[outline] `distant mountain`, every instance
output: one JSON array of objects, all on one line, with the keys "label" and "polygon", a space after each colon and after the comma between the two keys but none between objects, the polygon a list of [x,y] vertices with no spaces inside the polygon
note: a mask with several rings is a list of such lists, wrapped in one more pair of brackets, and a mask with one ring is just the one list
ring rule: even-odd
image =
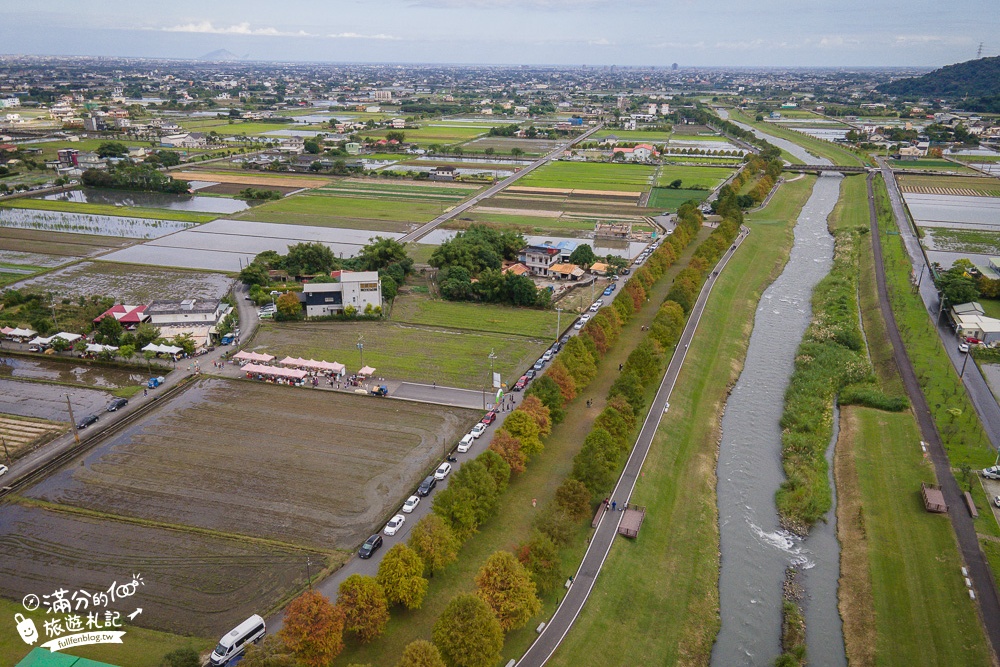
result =
[{"label": "distant mountain", "polygon": [[231,61],[238,61],[243,59],[243,57],[237,55],[225,49],[218,49],[202,56],[197,60],[218,62]]},{"label": "distant mountain", "polygon": [[1000,56],[983,58],[947,66],[918,77],[902,79],[881,86],[877,89],[886,94],[907,97],[918,97],[922,96],[948,98],[973,97],[995,97],[1000,95]]}]

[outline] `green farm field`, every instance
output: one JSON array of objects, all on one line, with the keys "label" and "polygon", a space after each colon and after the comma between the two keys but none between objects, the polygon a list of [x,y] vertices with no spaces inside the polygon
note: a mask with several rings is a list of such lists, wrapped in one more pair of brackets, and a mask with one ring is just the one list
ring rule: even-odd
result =
[{"label": "green farm field", "polygon": [[[407,142],[420,144],[443,143],[461,143],[476,138],[485,134],[489,131],[489,127],[470,127],[462,125],[456,125],[428,123],[423,125],[417,129],[407,129],[403,130]],[[391,129],[384,130],[362,131],[363,136],[376,138],[385,136]]]},{"label": "green farm field", "polygon": [[587,141],[600,141],[610,136],[614,136],[623,141],[628,142],[657,143],[663,143],[669,141],[672,135],[672,132],[653,131],[612,129],[610,130],[603,130],[591,136]]},{"label": "green farm field", "polygon": [[924,158],[915,160],[891,160],[887,163],[895,169],[940,171],[948,171],[963,174],[974,175],[980,173],[970,168],[947,160],[930,158]]},{"label": "green farm field", "polygon": [[606,163],[594,163],[557,161],[552,162],[537,169],[518,181],[518,185],[522,186],[548,188],[637,192],[649,189],[651,179],[655,171],[655,167]]},{"label": "green farm field", "polygon": [[769,206],[756,216],[767,214],[773,223],[750,222],[753,230],[720,276],[707,305],[700,328],[720,334],[694,338],[671,399],[671,411],[662,419],[633,495],[633,502],[648,507],[642,534],[638,540],[616,540],[586,606],[549,664],[559,667],[579,665],[621,664],[621,655],[643,656],[643,664],[670,665],[707,665],[719,626],[718,609],[719,543],[717,523],[715,464],[720,419],[729,388],[740,372],[757,303],[766,286],[778,275],[790,252],[794,216],[808,198],[815,178],[783,184]]},{"label": "green farm field", "polygon": [[654,187],[652,191],[647,206],[651,208],[675,211],[682,204],[690,200],[700,202],[706,199],[710,193],[708,190],[673,189],[664,187]]},{"label": "green farm field", "polygon": [[508,307],[496,305],[455,302],[431,298],[423,294],[407,294],[398,296],[392,305],[391,321],[431,326],[544,338],[555,340],[557,315],[555,311]]},{"label": "green farm field", "polygon": [[656,185],[663,188],[678,178],[682,181],[682,188],[702,187],[709,189],[714,189],[733,173],[733,170],[723,167],[690,167],[671,165],[664,165],[659,168]]},{"label": "green farm field", "polygon": [[[552,336],[536,337],[405,323],[393,320],[377,322],[264,323],[254,340],[255,347],[277,356],[292,355],[320,359],[335,360],[352,368],[360,368],[360,354],[356,346],[359,336],[364,336],[364,363],[377,369],[378,375],[394,381],[399,380],[479,390],[486,384],[490,366],[488,356],[492,350],[496,353],[495,369],[507,381],[518,378],[551,343]],[[435,318],[433,311],[425,317]]]},{"label": "green farm field", "polygon": [[[933,193],[939,190],[941,194],[948,194],[951,190],[964,191],[973,194],[1000,197],[1000,179],[969,176],[922,175],[902,174],[896,177],[903,192],[926,192]],[[950,162],[951,166],[958,166]]]},{"label": "green farm field", "polygon": [[369,197],[346,197],[311,193],[292,196],[252,208],[234,217],[255,221],[318,226],[341,226],[330,218],[345,218],[400,222],[425,222],[437,217],[455,201],[397,200]]},{"label": "green farm field", "polygon": [[157,208],[142,208],[107,205],[38,199],[23,198],[4,202],[2,207],[25,209],[79,213],[81,214],[129,217],[147,219],[173,220],[196,223],[206,223],[219,218],[219,214],[198,213]]}]

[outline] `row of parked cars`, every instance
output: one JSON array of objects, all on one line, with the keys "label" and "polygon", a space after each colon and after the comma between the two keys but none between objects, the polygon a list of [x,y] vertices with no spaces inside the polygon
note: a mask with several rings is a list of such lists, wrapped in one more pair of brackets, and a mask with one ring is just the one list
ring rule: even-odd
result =
[{"label": "row of parked cars", "polygon": [[[418,487],[415,494],[410,496],[403,504],[400,512],[392,517],[385,526],[381,534],[375,534],[369,537],[359,550],[358,556],[363,559],[370,558],[383,544],[383,535],[391,537],[397,534],[406,523],[406,515],[412,513],[419,505],[422,499],[430,495],[439,481],[443,481],[452,471],[452,462],[457,460],[453,457],[448,455],[448,460],[440,464],[434,473],[425,478]],[[459,453],[467,453],[477,439],[481,437],[487,429],[497,418],[496,410],[491,410],[461,439],[456,448]]]}]

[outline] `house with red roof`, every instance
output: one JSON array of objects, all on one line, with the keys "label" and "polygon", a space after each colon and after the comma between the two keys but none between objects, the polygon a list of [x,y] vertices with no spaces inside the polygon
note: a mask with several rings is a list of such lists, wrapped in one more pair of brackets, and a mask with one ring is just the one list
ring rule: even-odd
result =
[{"label": "house with red roof", "polygon": [[97,325],[106,317],[113,317],[119,321],[125,329],[131,329],[136,327],[141,323],[149,321],[150,317],[146,313],[147,305],[139,305],[135,306],[122,304],[117,304],[94,319],[94,324]]}]

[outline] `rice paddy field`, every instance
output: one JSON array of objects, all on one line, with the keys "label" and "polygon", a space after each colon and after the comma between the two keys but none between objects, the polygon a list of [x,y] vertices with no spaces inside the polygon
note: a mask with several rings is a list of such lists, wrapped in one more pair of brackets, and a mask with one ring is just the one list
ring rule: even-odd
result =
[{"label": "rice paddy field", "polygon": [[21,198],[4,202],[0,210],[7,209],[26,209],[42,211],[65,212],[93,216],[108,216],[160,220],[174,220],[183,222],[198,223],[209,222],[219,217],[218,214],[202,213],[155,208],[119,206],[68,201],[57,201],[42,199]]},{"label": "rice paddy field", "polygon": [[510,154],[514,148],[521,150],[525,156],[535,157],[543,155],[556,148],[560,142],[546,139],[534,139],[507,137],[492,137],[487,136],[471,140],[462,145],[463,152],[477,154],[482,153],[487,149],[492,149],[498,154]]},{"label": "rice paddy field", "polygon": [[350,197],[314,192],[286,198],[260,206],[235,216],[238,219],[287,224],[323,226],[343,226],[332,219],[367,220],[401,222],[426,222],[441,214],[451,205],[449,200],[430,200],[422,198],[396,199],[365,197]]},{"label": "rice paddy field", "polygon": [[656,187],[665,187],[675,180],[680,179],[682,183],[681,188],[705,188],[711,190],[717,187],[734,172],[731,168],[719,167],[692,167],[673,165],[664,165],[659,168],[656,181]]},{"label": "rice paddy field", "polygon": [[647,205],[650,208],[674,211],[687,201],[691,201],[700,202],[705,200],[711,192],[707,190],[676,189],[661,187],[656,187],[652,189]]},{"label": "rice paddy field", "polygon": [[185,171],[171,172],[173,177],[185,180],[196,180],[238,184],[245,186],[255,186],[264,188],[268,186],[280,186],[298,189],[319,187],[330,183],[332,179],[318,176],[273,174],[256,172],[219,170],[217,164],[205,169],[193,168]]},{"label": "rice paddy field", "polygon": [[1000,197],[1000,178],[927,175],[914,175],[907,174],[897,176],[897,180],[903,193],[951,195]]},{"label": "rice paddy field", "polygon": [[655,171],[655,167],[640,165],[556,161],[542,166],[518,181],[519,186],[572,190],[642,192],[649,190]]},{"label": "rice paddy field", "polygon": [[958,174],[966,174],[973,175],[977,173],[974,169],[947,160],[931,158],[921,158],[914,160],[893,160],[889,162],[893,169],[904,170],[920,170],[952,172]]},{"label": "rice paddy field", "polygon": [[[395,130],[404,132],[406,142],[420,145],[437,144],[450,144],[463,143],[486,134],[493,125],[485,125],[471,126],[464,124],[440,122],[441,123],[426,123],[415,129]],[[394,130],[389,128],[377,130],[364,130],[359,133],[364,137],[379,138]]]}]

